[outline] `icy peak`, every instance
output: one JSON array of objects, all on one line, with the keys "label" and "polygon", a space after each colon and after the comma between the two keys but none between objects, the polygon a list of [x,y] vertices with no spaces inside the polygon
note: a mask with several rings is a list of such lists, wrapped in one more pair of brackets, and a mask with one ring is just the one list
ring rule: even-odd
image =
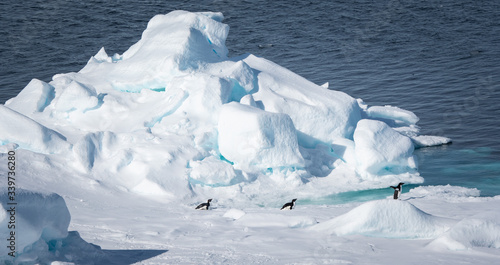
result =
[{"label": "icy peak", "polygon": [[151,19],[142,35],[141,40],[129,48],[123,55],[124,60],[136,58],[143,60],[146,58],[151,59],[156,59],[149,65],[155,67],[155,62],[160,63],[168,58],[175,59],[180,69],[185,69],[189,67],[195,67],[198,62],[215,62],[227,59],[228,50],[225,45],[225,41],[230,27],[221,23],[223,17],[222,13],[213,13],[209,12],[195,13],[184,11],[174,11],[165,15],[157,15]]}]

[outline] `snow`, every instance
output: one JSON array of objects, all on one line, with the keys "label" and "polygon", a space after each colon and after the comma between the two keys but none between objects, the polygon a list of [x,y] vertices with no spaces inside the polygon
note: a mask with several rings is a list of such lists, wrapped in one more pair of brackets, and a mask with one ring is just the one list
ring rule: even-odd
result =
[{"label": "snow", "polygon": [[438,200],[444,200],[452,202],[475,201],[480,196],[480,192],[478,189],[474,188],[455,187],[450,185],[438,185],[434,186],[420,186],[412,189],[408,192],[406,196],[413,197],[423,197],[430,198]]},{"label": "snow", "polygon": [[36,112],[42,112],[51,102],[55,96],[54,87],[42,81],[37,79],[33,79],[17,96],[7,101],[4,105],[18,112],[28,116]]},{"label": "snow", "polygon": [[97,106],[98,102],[96,91],[91,87],[83,85],[73,80],[57,98],[55,103],[55,107],[56,111],[61,112],[69,112],[73,111],[78,110],[83,112],[91,109]]},{"label": "snow", "polygon": [[240,218],[246,214],[244,211],[237,209],[231,209],[224,213],[223,217],[229,218],[235,220],[239,219]]},{"label": "snow", "polygon": [[[1,238],[6,239],[13,236],[15,243],[15,249],[10,249],[5,247],[1,248],[0,255],[0,259],[5,259],[9,257],[7,253],[17,250],[18,254],[22,255],[23,251],[39,240],[41,240],[47,244],[52,240],[62,239],[67,237],[69,222],[70,224],[70,214],[62,197],[56,194],[37,193],[18,189],[15,193],[15,205],[8,204],[11,200],[8,192],[4,191],[0,194],[0,198],[2,203],[0,211],[0,234]],[[19,229],[16,231],[22,231],[17,233],[11,228]],[[10,233],[14,231],[14,234]]]},{"label": "snow", "polygon": [[413,112],[396,107],[392,106],[371,106],[366,110],[366,114],[371,118],[376,119],[391,120],[395,121],[400,122],[407,125],[413,125],[417,123],[419,119]]},{"label": "snow", "polygon": [[434,246],[441,244],[452,250],[465,250],[479,247],[500,249],[500,216],[497,212],[489,211],[461,220],[447,232],[439,237],[430,244]]},{"label": "snow", "polygon": [[232,184],[232,181],[236,180],[237,175],[234,169],[229,162],[221,161],[221,160],[212,156],[207,157],[200,161],[192,161],[190,164],[191,170],[190,174],[190,178],[198,183],[203,185],[220,186],[226,186]]},{"label": "snow", "polygon": [[251,67],[259,72],[257,76],[258,81],[259,91],[253,94],[254,99],[261,104],[264,110],[271,112],[275,112],[288,114],[291,118],[298,132],[299,140],[302,146],[313,147],[320,142],[330,143],[337,138],[351,138],[356,124],[361,117],[361,111],[356,100],[343,92],[325,89],[288,70],[265,59],[257,57],[252,54],[242,60]]},{"label": "snow", "polygon": [[[325,263],[388,264],[403,257],[429,264],[445,259],[450,263],[489,264],[498,259],[498,203],[499,197],[482,198],[477,190],[448,186],[417,187],[402,195],[403,201],[386,200],[336,205],[314,205],[315,200],[342,192],[385,188],[398,182],[423,183],[413,154],[414,148],[449,143],[450,139],[440,136],[423,136],[419,134],[418,117],[409,111],[389,106],[370,106],[342,92],[328,89],[328,84],[319,86],[272,62],[251,54],[228,58],[225,43],[229,27],[222,23],[222,13],[174,11],[151,19],[140,40],[121,55],[109,56],[103,48],[78,72],[55,75],[50,83],[33,79],[18,95],[0,107],[0,160],[6,166],[10,151],[15,151],[17,184],[21,188],[37,192],[19,191],[18,199],[32,206],[17,213],[21,233],[17,242],[20,256],[14,262],[52,264],[256,264]],[[195,211],[193,207],[213,197],[211,211]],[[279,207],[293,198],[298,198],[296,207],[290,211],[280,211]],[[0,217],[3,223],[8,216],[4,192]],[[8,174],[8,167],[2,166],[0,172],[3,177]],[[5,239],[7,225],[2,223],[0,229]],[[2,191],[7,190],[6,182],[1,182]]]},{"label": "snow", "polygon": [[316,229],[338,235],[344,235],[357,234],[375,237],[398,238],[433,238],[443,233],[449,229],[448,222],[445,220],[424,212],[410,203],[405,201],[387,199],[385,200],[373,201],[365,203],[353,209],[347,213],[325,222],[317,226]]},{"label": "snow", "polygon": [[365,177],[369,177],[387,174],[396,174],[411,171],[416,171],[417,167],[416,163],[412,155],[414,150],[414,146],[410,138],[402,135],[391,128],[384,122],[373,120],[363,119],[358,122],[354,135],[355,151],[357,159],[358,165],[357,169],[360,174]]},{"label": "snow", "polygon": [[419,136],[415,136],[411,137],[411,138],[416,146],[417,147],[425,147],[442,145],[451,143],[452,142],[450,138],[441,136],[421,135],[417,135]]},{"label": "snow", "polygon": [[70,150],[70,145],[62,135],[57,132],[46,127],[31,119],[30,118],[0,104],[0,124],[3,124],[0,128],[0,143],[4,144],[9,143],[16,143],[19,147],[42,153],[62,153]]},{"label": "snow", "polygon": [[300,154],[297,140],[296,131],[292,121],[287,114],[266,112],[257,108],[233,102],[225,105],[222,109],[219,117],[218,130],[218,140],[220,152],[225,158],[234,163],[235,168],[248,170],[257,169],[264,170],[268,168],[291,167],[303,167],[304,162]]},{"label": "snow", "polygon": [[414,124],[408,126],[394,127],[394,129],[403,135],[407,136],[412,140],[415,147],[416,148],[435,146],[449,144],[453,141],[450,138],[442,136],[426,135],[419,135],[419,128]]}]

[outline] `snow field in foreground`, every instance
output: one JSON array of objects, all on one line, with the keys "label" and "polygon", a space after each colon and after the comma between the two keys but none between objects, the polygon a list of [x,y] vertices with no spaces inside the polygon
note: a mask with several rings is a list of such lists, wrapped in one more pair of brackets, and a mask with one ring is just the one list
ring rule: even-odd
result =
[{"label": "snow field in foreground", "polygon": [[[34,227],[33,233],[23,233],[18,242],[24,242],[24,252],[18,252],[17,262],[42,262],[62,261],[71,264],[116,264],[133,261],[141,261],[145,264],[200,263],[217,264],[222,262],[280,264],[293,262],[318,264],[324,262],[341,261],[353,263],[380,264],[392,260],[384,253],[391,252],[391,257],[405,257],[431,264],[433,259],[449,259],[450,263],[461,260],[466,264],[488,264],[498,259],[500,247],[499,197],[489,198],[470,197],[466,195],[456,196],[461,201],[447,202],[444,194],[439,198],[440,202],[436,204],[436,197],[419,197],[408,201],[387,199],[353,204],[323,206],[301,205],[299,198],[295,209],[279,211],[279,207],[249,208],[235,208],[213,201],[211,211],[195,211],[196,204],[176,205],[134,199],[126,193],[120,192],[84,200],[68,195],[68,209],[60,195],[23,191],[20,196],[26,209],[36,209],[29,215],[22,211],[18,213],[19,227]],[[464,193],[460,187],[442,186],[450,193]],[[419,191],[411,190],[408,195],[412,195],[435,187],[419,187]],[[74,217],[69,228],[78,232],[68,232],[69,209]],[[0,214],[3,225],[9,212],[4,209]],[[0,232],[5,235],[6,226],[2,225]],[[9,256],[3,255],[2,260],[12,260]],[[117,201],[120,201],[128,207],[120,207]]]}]

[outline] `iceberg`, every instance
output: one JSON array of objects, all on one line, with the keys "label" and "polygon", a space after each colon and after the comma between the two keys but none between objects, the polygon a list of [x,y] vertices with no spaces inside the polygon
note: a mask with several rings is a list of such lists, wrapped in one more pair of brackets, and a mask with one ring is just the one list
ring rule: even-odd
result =
[{"label": "iceberg", "polygon": [[307,196],[325,195],[348,190],[339,183],[363,183],[362,189],[387,186],[392,182],[422,183],[413,154],[414,147],[446,143],[440,138],[419,135],[418,117],[409,111],[389,106],[367,106],[359,99],[355,99],[345,93],[315,84],[285,68],[270,61],[251,54],[229,57],[225,42],[229,31],[221,13],[175,11],[153,17],[142,34],[141,39],[122,54],[108,55],[102,47],[79,72],[56,74],[49,83],[34,79],[16,96],[0,107],[0,122],[5,125],[0,130],[1,145],[13,144],[21,149],[62,161],[53,165],[79,174],[103,184],[147,196],[163,196],[165,200],[183,199],[202,194],[232,197],[235,192],[244,193],[246,198],[256,198],[265,193],[300,191]]},{"label": "iceberg", "polygon": [[[19,190],[17,199],[25,208],[15,215],[20,224],[19,258],[13,259],[2,249],[0,260],[15,264],[177,264],[224,263],[239,264],[342,263],[365,264],[372,262],[390,264],[396,260],[426,263],[445,260],[451,263],[492,264],[499,259],[499,196],[492,198],[479,197],[479,190],[449,186],[420,186],[404,193],[403,200],[353,201],[339,205],[317,205],[317,198],[341,192],[386,187],[387,197],[393,193],[387,186],[400,182],[423,183],[413,152],[415,148],[448,143],[450,139],[440,136],[420,135],[417,116],[410,111],[390,106],[369,106],[343,92],[328,89],[328,83],[319,86],[270,61],[251,54],[228,57],[225,40],[229,31],[221,13],[175,11],[168,14],[155,16],[149,23],[140,40],[122,54],[108,55],[102,47],[80,72],[58,74],[48,83],[34,79],[15,97],[0,107],[0,158],[14,157],[21,187],[37,192]],[[8,198],[5,188],[0,194],[0,237],[7,238]],[[194,211],[195,204],[213,197],[211,211]],[[291,211],[280,211],[280,205],[297,197],[301,203]],[[104,250],[86,242],[83,238],[103,246]],[[0,175],[7,175],[7,167],[1,166]]]},{"label": "iceberg", "polygon": [[[31,245],[41,239],[47,243],[52,240],[62,239],[68,236],[68,228],[70,221],[70,214],[62,197],[56,194],[48,194],[38,193],[22,190],[17,190],[15,198],[18,205],[13,206],[9,203],[9,193],[3,191],[0,195],[0,202],[2,203],[0,211],[0,224],[1,222],[0,233],[3,239],[8,238],[13,230],[17,237],[14,241],[17,253],[22,254],[25,248]],[[6,258],[10,249],[3,247],[0,253],[0,257]],[[10,216],[14,216],[12,230],[8,228],[8,222],[12,221]],[[15,210],[12,214],[7,210]]]},{"label": "iceberg", "polygon": [[45,263],[57,260],[69,261],[78,263],[84,256],[103,257],[99,247],[88,243],[81,239],[78,233],[74,231],[68,232],[71,216],[64,200],[60,195],[53,193],[34,192],[32,191],[17,189],[14,203],[9,203],[12,195],[12,192],[4,192],[0,193],[0,236],[5,239],[10,240],[9,247],[3,247],[0,252],[0,261],[7,262],[4,264],[11,264],[12,260],[16,264],[21,264]]}]

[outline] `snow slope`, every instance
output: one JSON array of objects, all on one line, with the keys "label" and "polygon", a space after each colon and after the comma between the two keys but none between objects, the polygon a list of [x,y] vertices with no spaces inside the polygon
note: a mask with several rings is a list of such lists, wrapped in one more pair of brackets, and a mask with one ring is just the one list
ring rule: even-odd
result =
[{"label": "snow slope", "polygon": [[[56,208],[63,211],[67,204],[72,220],[68,231],[67,224],[57,226],[57,237],[44,237],[52,221],[69,219],[69,214],[52,210],[42,199],[35,199],[34,207],[46,209],[44,217],[25,217],[34,229],[19,238],[20,256],[17,261],[92,263],[120,264],[144,261],[151,264],[234,263],[328,263],[339,262],[366,263],[366,238],[359,235],[375,236],[385,252],[395,243],[389,237],[405,246],[422,246],[402,238],[436,239],[430,245],[447,246],[481,247],[497,258],[497,237],[487,238],[480,244],[466,232],[474,222],[452,210],[437,215],[423,208],[433,205],[423,198],[412,202],[390,201],[372,202],[362,205],[326,206],[305,206],[288,212],[276,211],[284,202],[294,198],[315,198],[346,191],[387,187],[399,182],[422,183],[413,155],[413,148],[450,142],[449,138],[419,135],[416,116],[411,112],[395,107],[368,106],[344,93],[319,86],[268,60],[250,54],[228,59],[225,43],[229,28],[222,21],[222,13],[174,11],[151,19],[140,40],[121,55],[108,56],[103,47],[80,72],[55,75],[50,83],[33,79],[19,95],[0,106],[0,161],[7,161],[9,151],[16,151],[16,174],[22,179],[17,185],[37,193],[27,192],[26,201],[55,192]],[[214,198],[212,211],[193,212],[194,205],[208,198]],[[495,208],[497,197],[490,200],[477,200],[469,209]],[[491,218],[478,216],[481,223],[478,232],[496,228],[498,224]],[[404,223],[423,229],[404,229]],[[328,250],[341,244],[340,253]],[[7,175],[8,168],[0,167],[1,175]],[[8,217],[3,205],[2,222]],[[454,251],[435,255],[452,256]],[[376,252],[377,248],[371,246],[368,251]],[[389,261],[376,253],[381,261]]]},{"label": "snow slope", "polygon": [[367,236],[394,238],[432,238],[443,233],[449,229],[448,222],[441,218],[436,217],[424,212],[408,202],[396,200],[383,200],[379,201],[372,201],[359,206],[353,209],[349,212],[317,226],[316,229],[339,235],[359,234]]}]

